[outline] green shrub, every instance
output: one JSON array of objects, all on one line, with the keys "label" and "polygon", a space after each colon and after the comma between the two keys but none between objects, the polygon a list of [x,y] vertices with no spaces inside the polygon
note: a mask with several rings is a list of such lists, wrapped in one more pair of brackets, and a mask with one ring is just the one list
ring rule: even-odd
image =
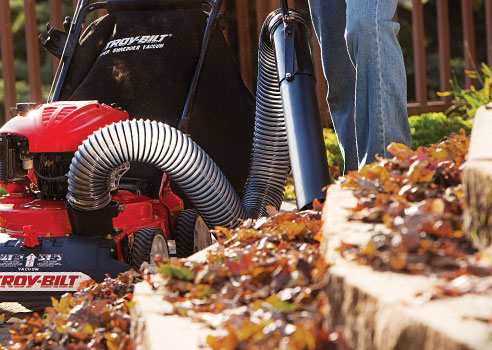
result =
[{"label": "green shrub", "polygon": [[344,162],[343,157],[340,151],[336,135],[333,129],[324,128],[323,132],[328,162],[331,167],[335,166],[339,168],[340,173],[343,173],[344,167]]},{"label": "green shrub", "polygon": [[[473,119],[475,115],[477,108],[492,101],[492,69],[484,63],[481,64],[481,74],[475,71],[468,71],[466,72],[470,78],[476,79],[477,86],[471,86],[470,89],[464,89],[459,86],[456,77],[451,81],[452,91],[441,93],[438,94],[441,96],[454,96],[455,102],[448,112],[451,115],[456,115],[460,116],[464,119]],[[478,84],[482,87],[477,88]]]},{"label": "green shrub", "polygon": [[472,125],[472,121],[466,120],[459,116],[451,116],[449,117],[442,113],[426,113],[426,114],[411,116],[409,120],[412,136],[411,146],[414,150],[419,146],[427,147],[432,144],[438,142],[453,132],[459,132],[462,127],[468,134],[470,132]]}]

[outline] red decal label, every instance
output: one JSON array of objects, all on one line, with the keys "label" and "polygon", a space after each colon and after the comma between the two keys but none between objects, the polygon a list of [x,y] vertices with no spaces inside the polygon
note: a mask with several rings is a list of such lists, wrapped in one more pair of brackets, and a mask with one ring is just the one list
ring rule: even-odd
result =
[{"label": "red decal label", "polygon": [[53,286],[53,282],[55,278],[55,276],[49,275],[45,276],[44,276],[42,281],[41,283],[41,287],[49,287]]},{"label": "red decal label", "polygon": [[23,275],[17,275],[19,276],[15,276],[14,282],[14,286],[17,287],[24,287],[26,284],[27,280],[27,276]]},{"label": "red decal label", "polygon": [[74,291],[82,281],[91,279],[90,277],[82,273],[78,272],[67,273],[67,272],[40,272],[36,273],[10,273],[4,274],[0,273],[0,291],[39,291],[49,289],[61,291]]},{"label": "red decal label", "polygon": [[2,287],[7,286],[12,286],[12,283],[14,279],[14,276],[7,275],[3,277],[1,285]]},{"label": "red decal label", "polygon": [[27,275],[28,281],[28,285],[26,286],[30,287],[34,286],[35,282],[36,284],[37,282],[41,276],[37,275],[33,276],[29,275]]}]

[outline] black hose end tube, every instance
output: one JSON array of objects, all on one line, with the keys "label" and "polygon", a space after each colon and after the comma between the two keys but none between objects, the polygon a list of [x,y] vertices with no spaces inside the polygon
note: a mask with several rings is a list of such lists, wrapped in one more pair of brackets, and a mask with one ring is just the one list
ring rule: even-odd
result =
[{"label": "black hose end tube", "polygon": [[295,10],[290,10],[290,21],[286,24],[283,20],[279,9],[270,16],[269,29],[270,36],[275,53],[278,70],[290,156],[290,160],[294,181],[297,205],[299,209],[304,209],[311,205],[314,199],[325,199],[323,188],[330,183],[330,177],[323,137],[321,121],[316,93],[314,70],[310,53],[308,28],[303,18]]}]

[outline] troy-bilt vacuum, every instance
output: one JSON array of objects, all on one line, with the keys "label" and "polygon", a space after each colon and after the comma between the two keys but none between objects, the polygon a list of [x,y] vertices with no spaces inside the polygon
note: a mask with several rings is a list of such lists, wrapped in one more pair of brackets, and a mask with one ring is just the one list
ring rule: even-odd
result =
[{"label": "troy-bilt vacuum", "polygon": [[[65,20],[65,32],[50,28],[42,44],[62,60],[49,103],[41,105],[19,104],[15,110],[16,116],[0,128],[0,180],[9,193],[0,199],[0,300],[33,301],[76,289],[81,282],[90,278],[100,281],[107,274],[114,276],[157,255],[173,255],[186,256],[209,244],[211,240],[207,227],[238,225],[240,219],[257,218],[266,214],[266,206],[280,207],[287,173],[292,168],[298,207],[306,209],[315,198],[323,199],[322,187],[330,182],[315,91],[315,81],[308,43],[308,27],[298,12],[288,9],[286,0],[281,1],[281,8],[268,16],[263,26],[260,39],[255,118],[253,123],[250,94],[243,85],[218,27],[220,0],[108,0],[103,3],[80,0],[73,21]],[[87,12],[105,8],[108,14],[81,31]],[[245,156],[246,147],[251,150],[251,157]],[[190,208],[184,210],[182,197]]]}]

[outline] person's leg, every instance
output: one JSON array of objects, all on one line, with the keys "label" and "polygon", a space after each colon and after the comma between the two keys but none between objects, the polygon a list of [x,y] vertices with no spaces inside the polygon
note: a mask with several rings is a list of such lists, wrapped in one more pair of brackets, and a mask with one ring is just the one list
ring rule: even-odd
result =
[{"label": "person's leg", "polygon": [[355,69],[350,59],[344,37],[346,9],[345,0],[309,0],[311,15],[317,38],[320,43],[322,56],[324,74],[328,83],[328,103],[332,119],[339,143],[341,151],[345,161],[345,172],[358,169],[358,160],[356,143],[354,105],[355,83]]},{"label": "person's leg", "polygon": [[399,29],[399,24],[392,21],[397,5],[397,0],[346,0],[347,6],[347,13],[346,38],[350,56],[356,67],[356,94],[355,98],[356,110],[356,126],[359,160],[359,167],[375,161],[375,154],[384,157],[390,156],[386,148],[392,141],[410,145],[410,132],[407,113],[407,99],[406,76],[402,52],[396,37]]}]

